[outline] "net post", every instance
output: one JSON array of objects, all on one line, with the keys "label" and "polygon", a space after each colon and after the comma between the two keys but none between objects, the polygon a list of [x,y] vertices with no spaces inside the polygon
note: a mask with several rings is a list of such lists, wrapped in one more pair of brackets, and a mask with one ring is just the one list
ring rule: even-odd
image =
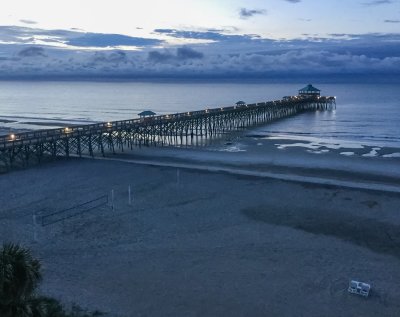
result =
[{"label": "net post", "polygon": [[130,184],[128,187],[128,204],[131,205],[132,205],[131,189],[131,188]]},{"label": "net post", "polygon": [[36,244],[38,241],[37,223],[37,219],[35,211],[32,216],[33,222],[33,239]]}]

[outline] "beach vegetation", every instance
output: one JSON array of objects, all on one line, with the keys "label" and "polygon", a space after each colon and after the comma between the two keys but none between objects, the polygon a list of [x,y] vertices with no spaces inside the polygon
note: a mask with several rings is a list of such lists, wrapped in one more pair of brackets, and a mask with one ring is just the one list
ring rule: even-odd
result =
[{"label": "beach vegetation", "polygon": [[32,257],[30,251],[15,244],[5,243],[0,251],[0,310],[1,316],[7,317],[22,316],[32,316],[35,309],[34,293],[38,285],[42,278],[40,271],[40,262]]},{"label": "beach vegetation", "polygon": [[88,313],[78,306],[73,306],[67,311],[58,300],[49,297],[38,295],[38,286],[42,280],[41,267],[41,262],[33,257],[30,250],[17,244],[9,243],[4,243],[0,250],[0,317],[92,317],[103,316],[103,313],[97,311]]}]

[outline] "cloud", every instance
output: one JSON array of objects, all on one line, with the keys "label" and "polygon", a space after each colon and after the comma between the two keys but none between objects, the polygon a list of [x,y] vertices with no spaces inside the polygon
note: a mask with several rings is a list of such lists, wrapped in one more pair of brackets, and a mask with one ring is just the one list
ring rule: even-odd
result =
[{"label": "cloud", "polygon": [[128,46],[141,46],[158,45],[162,43],[162,41],[157,39],[151,39],[135,37],[128,36],[117,34],[86,33],[84,35],[73,38],[67,41],[67,44],[75,46],[84,47],[105,47]]},{"label": "cloud", "polygon": [[32,20],[22,19],[20,20],[19,21],[25,24],[31,24],[29,25],[36,24],[37,24],[37,22]]},{"label": "cloud", "polygon": [[293,3],[298,3],[302,1],[303,0],[285,0],[285,1]]},{"label": "cloud", "polygon": [[176,49],[176,54],[172,54],[170,50],[155,51],[157,50],[151,51],[148,54],[148,60],[155,63],[161,63],[176,62],[188,60],[200,59],[204,58],[204,54],[189,47],[185,46]]},{"label": "cloud", "polygon": [[123,46],[141,47],[161,45],[165,41],[158,39],[150,38],[134,37],[118,34],[110,34],[83,32],[77,29],[65,30],[46,30],[37,28],[10,26],[0,26],[0,37],[3,43],[8,42],[24,44],[36,44],[39,42],[46,42],[46,45],[59,47],[62,46],[71,46],[87,48],[103,48]]},{"label": "cloud", "polygon": [[238,27],[234,26],[224,26],[224,27],[219,29],[213,28],[206,29],[206,31],[211,32],[228,33],[232,33],[240,31],[240,29]]},{"label": "cloud", "polygon": [[57,38],[60,40],[62,40],[70,38],[75,37],[82,34],[81,32],[70,31],[66,30],[47,30],[36,28],[29,27],[7,26],[0,26],[0,38],[4,41],[9,40],[18,43],[25,43],[32,40],[36,36],[51,38]]},{"label": "cloud", "polygon": [[343,53],[330,52],[326,50],[318,50],[314,51],[306,50],[295,50],[280,54],[262,54],[258,53],[246,54],[238,54],[226,56],[214,56],[204,67],[203,71],[218,75],[227,75],[232,74],[250,77],[269,76],[274,76],[278,77],[288,75],[306,75],[353,74],[396,73],[400,74],[400,57],[387,57],[382,59],[369,57],[365,55],[354,55],[347,53]]},{"label": "cloud", "polygon": [[189,47],[182,47],[177,49],[177,58],[180,59],[202,59],[204,56],[204,54],[193,49]]},{"label": "cloud", "polygon": [[[314,75],[329,78],[333,76],[358,76],[368,78],[372,76],[400,76],[400,33],[388,34],[377,33],[363,34],[348,34],[344,33],[332,34],[324,38],[316,34],[306,34],[307,38],[288,40],[270,40],[248,35],[244,36],[231,34],[226,35],[215,30],[195,31],[184,31],[172,29],[162,29],[156,30],[164,35],[189,38],[214,38],[213,43],[178,46],[167,45],[165,49],[160,45],[154,46],[150,45],[138,51],[115,49],[105,50],[101,48],[95,50],[70,46],[65,48],[46,45],[32,45],[27,38],[34,37],[38,34],[51,40],[69,41],[82,36],[88,33],[59,30],[47,31],[6,28],[0,27],[0,36],[3,40],[2,32],[8,36],[7,40],[16,40],[8,44],[0,43],[0,77],[4,79],[11,78],[146,78],[164,77],[177,78],[278,78]],[[23,39],[18,39],[21,34],[26,34]]]},{"label": "cloud", "polygon": [[246,35],[225,34],[217,30],[201,31],[194,31],[171,29],[155,29],[154,32],[157,33],[167,35],[171,37],[184,39],[188,39],[205,40],[217,42],[232,42],[241,43],[245,42],[250,41],[259,37],[258,35],[244,34]]},{"label": "cloud", "polygon": [[2,43],[15,44],[40,45],[52,46],[60,48],[78,49],[81,48],[93,50],[98,49],[120,49],[123,47],[131,47],[135,49],[150,49],[168,44],[168,40],[158,39],[159,35],[182,39],[181,43],[206,43],[223,42],[227,45],[235,45],[248,43],[255,44],[256,41],[265,44],[272,41],[267,39],[261,39],[259,35],[253,34],[235,34],[238,30],[233,27],[228,26],[223,28],[217,29],[208,28],[203,30],[154,29],[156,35],[152,38],[135,37],[119,34],[109,34],[85,32],[77,29],[63,30],[46,30],[37,28],[10,26],[0,26],[0,38]]},{"label": "cloud", "polygon": [[27,47],[29,48],[22,49],[22,50],[18,52],[18,56],[21,57],[46,57],[45,50],[41,47]]},{"label": "cloud", "polygon": [[156,51],[150,51],[148,54],[148,60],[153,62],[156,63],[164,63],[174,59],[175,57],[173,54],[166,50],[167,51],[162,52]]},{"label": "cloud", "polygon": [[363,5],[368,6],[374,6],[379,5],[390,4],[394,2],[391,0],[373,0],[375,1],[371,1],[363,3]]},{"label": "cloud", "polygon": [[266,11],[264,10],[251,9],[241,8],[239,12],[239,15],[241,19],[246,19],[252,17],[256,15],[262,15],[266,14]]},{"label": "cloud", "polygon": [[163,29],[159,28],[161,29],[155,29],[154,32],[159,33],[164,33],[168,34],[176,32],[176,30],[175,29],[171,29],[165,28],[167,29]]},{"label": "cloud", "polygon": [[383,21],[386,23],[400,23],[400,20],[392,20],[388,19]]},{"label": "cloud", "polygon": [[68,51],[61,55],[59,50],[50,51],[46,50],[46,56],[40,55],[40,59],[27,59],[22,63],[16,59],[0,60],[0,72],[3,76],[13,74],[17,76],[43,76],[94,77],[111,78],[115,77],[132,78],[159,77],[222,78],[240,77],[247,78],[279,78],[287,76],[307,76],[311,75],[320,76],[362,74],[370,76],[377,74],[395,74],[400,75],[400,55],[380,58],[363,54],[356,54],[344,49],[336,51],[332,51],[327,48],[315,49],[296,49],[283,52],[269,52],[226,54],[196,54],[192,48],[183,47],[174,51],[162,49],[150,51],[147,55],[143,53],[114,51],[108,52],[83,52],[77,53]]},{"label": "cloud", "polygon": [[127,55],[125,52],[121,51],[113,51],[115,52],[107,53],[109,54],[102,52],[95,52],[93,59],[96,63],[100,62],[101,63],[122,63],[127,61]]}]

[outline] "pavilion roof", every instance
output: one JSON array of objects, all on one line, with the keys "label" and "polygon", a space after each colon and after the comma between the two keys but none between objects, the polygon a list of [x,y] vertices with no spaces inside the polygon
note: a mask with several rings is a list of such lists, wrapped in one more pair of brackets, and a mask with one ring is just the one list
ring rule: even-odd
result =
[{"label": "pavilion roof", "polygon": [[310,84],[307,85],[307,86],[299,90],[299,91],[304,92],[319,92],[321,91]]},{"label": "pavilion roof", "polygon": [[243,101],[239,101],[235,103],[237,104],[235,105],[243,105],[247,104]]},{"label": "pavilion roof", "polygon": [[156,115],[156,113],[152,111],[148,110],[144,111],[141,112],[137,114],[140,116],[152,116]]}]

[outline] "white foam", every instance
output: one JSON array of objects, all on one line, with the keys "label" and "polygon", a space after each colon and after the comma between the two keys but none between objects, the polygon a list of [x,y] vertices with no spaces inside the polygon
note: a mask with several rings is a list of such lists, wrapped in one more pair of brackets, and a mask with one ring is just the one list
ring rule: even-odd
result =
[{"label": "white foam", "polygon": [[364,157],[374,157],[378,156],[378,151],[382,149],[377,147],[376,148],[372,148],[370,152],[366,154],[361,155]]},{"label": "white foam", "polygon": [[381,157],[390,158],[400,158],[400,153],[392,153],[390,154],[386,154]]},{"label": "white foam", "polygon": [[339,154],[347,156],[352,156],[356,154],[353,152],[342,152]]},{"label": "white foam", "polygon": [[313,150],[317,150],[321,147],[320,146],[313,143],[294,143],[290,144],[274,144],[280,149],[285,149],[291,147],[300,147],[307,148]]},{"label": "white foam", "polygon": [[264,139],[277,140],[283,140],[304,141],[300,142],[291,144],[281,144],[285,147],[298,146],[309,148],[316,149],[320,147],[324,147],[335,150],[344,148],[344,149],[348,148],[355,149],[363,149],[364,145],[359,142],[345,140],[331,139],[333,140],[326,139],[322,139],[314,137],[294,136],[283,136],[269,136]]},{"label": "white foam", "polygon": [[244,152],[248,151],[244,149],[240,146],[242,145],[231,145],[233,146],[229,146],[221,149],[218,149],[218,151],[223,152],[228,152],[232,153],[237,152]]},{"label": "white foam", "polygon": [[330,151],[328,150],[307,150],[307,152],[315,154],[322,154]]}]

